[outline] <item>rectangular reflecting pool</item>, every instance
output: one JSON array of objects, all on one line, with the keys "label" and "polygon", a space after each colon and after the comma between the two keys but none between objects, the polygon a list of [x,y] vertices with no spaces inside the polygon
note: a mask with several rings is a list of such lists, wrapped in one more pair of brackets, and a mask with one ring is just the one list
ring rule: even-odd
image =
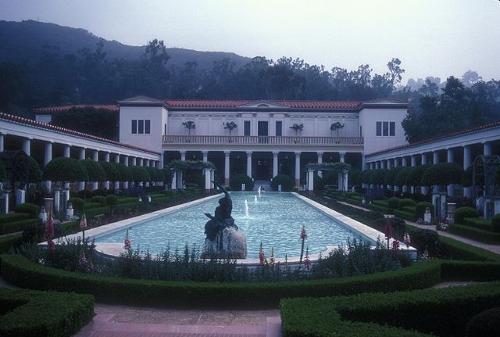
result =
[{"label": "rectangular reflecting pool", "polygon": [[[300,236],[302,225],[306,228],[307,236],[306,245],[309,249],[309,254],[317,254],[332,246],[337,247],[355,238],[375,244],[373,235],[369,238],[341,221],[303,200],[301,196],[291,193],[263,192],[260,197],[255,192],[232,192],[233,208],[232,215],[237,226],[245,233],[247,239],[248,259],[257,258],[261,242],[268,257],[273,247],[277,258],[300,256],[301,242]],[[201,250],[205,241],[204,228],[205,224],[208,220],[204,213],[214,214],[219,198],[212,198],[203,202],[182,208],[169,213],[146,220],[130,224],[112,232],[94,236],[97,243],[123,244],[127,227],[133,249],[138,248],[142,251],[148,250],[153,254],[160,253],[169,247],[171,251],[178,249],[181,253],[186,244],[190,247],[194,246]]]}]

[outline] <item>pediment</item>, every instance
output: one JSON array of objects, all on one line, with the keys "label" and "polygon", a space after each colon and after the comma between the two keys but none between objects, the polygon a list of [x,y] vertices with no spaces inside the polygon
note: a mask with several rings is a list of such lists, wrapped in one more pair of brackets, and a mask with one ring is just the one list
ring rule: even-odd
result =
[{"label": "pediment", "polygon": [[286,106],[272,101],[268,101],[262,100],[264,101],[254,101],[250,103],[244,104],[239,106],[239,108],[243,108],[262,109],[282,109],[289,108]]}]

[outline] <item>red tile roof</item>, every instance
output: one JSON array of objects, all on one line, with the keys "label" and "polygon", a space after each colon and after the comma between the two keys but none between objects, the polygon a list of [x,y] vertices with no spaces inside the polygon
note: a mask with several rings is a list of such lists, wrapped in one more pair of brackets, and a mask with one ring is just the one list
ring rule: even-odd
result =
[{"label": "red tile roof", "polygon": [[117,141],[88,134],[69,129],[64,128],[30,119],[18,116],[8,114],[0,112],[0,120],[4,120],[33,127],[40,128],[69,135],[74,136],[81,137],[96,141],[103,142],[118,146],[142,151],[153,154],[159,155],[160,153],[152,151],[138,147],[126,144],[121,143]]},{"label": "red tile roof", "polygon": [[99,105],[99,104],[83,104],[79,105],[70,105],[54,106],[38,108],[33,109],[34,114],[45,114],[43,113],[49,114],[67,111],[73,108],[87,108],[104,109],[114,111],[119,111],[119,106],[116,104]]},{"label": "red tile roof", "polygon": [[440,139],[469,134],[479,132],[488,129],[493,128],[500,127],[500,120],[492,122],[478,126],[454,131],[437,136],[409,144],[395,147],[371,153],[366,156],[376,155],[393,151],[408,148],[414,147],[420,145],[431,143]]}]

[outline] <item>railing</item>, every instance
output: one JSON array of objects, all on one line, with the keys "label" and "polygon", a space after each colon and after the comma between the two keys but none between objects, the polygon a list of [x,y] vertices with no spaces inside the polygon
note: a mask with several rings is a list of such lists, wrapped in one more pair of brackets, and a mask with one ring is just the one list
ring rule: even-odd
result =
[{"label": "railing", "polygon": [[191,136],[183,135],[163,135],[163,144],[216,144],[239,145],[359,145],[363,144],[363,137],[304,137],[300,136],[294,137],[286,136],[280,137],[282,136],[201,136],[195,135]]}]

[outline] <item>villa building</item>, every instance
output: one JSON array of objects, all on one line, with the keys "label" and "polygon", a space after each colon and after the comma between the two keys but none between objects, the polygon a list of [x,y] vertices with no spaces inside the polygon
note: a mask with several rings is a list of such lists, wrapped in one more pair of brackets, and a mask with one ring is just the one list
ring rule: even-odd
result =
[{"label": "villa building", "polygon": [[[320,162],[346,162],[360,168],[364,165],[364,155],[407,144],[401,123],[407,114],[407,104],[393,101],[360,102],[356,101],[284,101],[220,100],[158,100],[140,96],[120,101],[117,105],[95,106],[119,112],[119,142],[161,154],[160,166],[177,159],[210,161],[216,165],[218,173],[228,184],[231,174],[244,173],[257,180],[269,180],[278,174],[283,173],[295,177],[297,188],[305,182],[305,164]],[[74,106],[35,109],[36,120],[50,123],[52,115]]]}]

